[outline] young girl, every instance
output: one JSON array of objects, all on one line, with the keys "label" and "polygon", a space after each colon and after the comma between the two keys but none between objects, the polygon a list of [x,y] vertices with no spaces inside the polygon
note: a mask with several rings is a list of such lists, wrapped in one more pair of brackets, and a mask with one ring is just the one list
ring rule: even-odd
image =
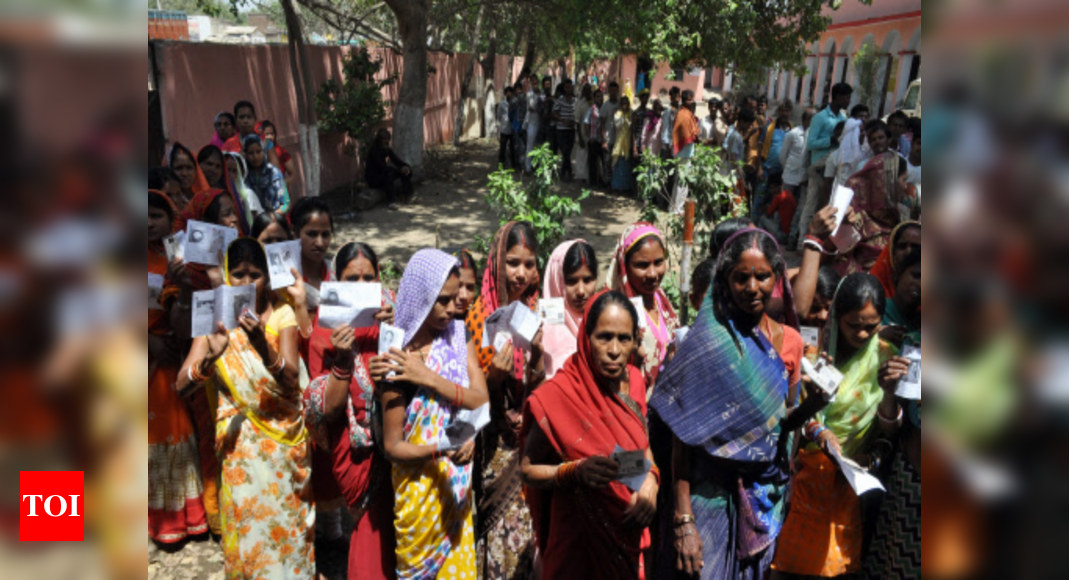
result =
[{"label": "young girl", "polygon": [[268,149],[268,159],[270,163],[282,171],[288,189],[292,189],[297,175],[296,170],[296,166],[291,154],[287,150],[277,143],[277,130],[274,124],[268,120],[263,120],[259,125],[259,131]]},{"label": "young girl", "polygon": [[250,235],[264,245],[292,240],[293,236],[288,221],[277,214],[273,212],[266,212],[257,216],[254,221]]},{"label": "young girl", "polygon": [[332,281],[331,273],[326,257],[330,247],[333,234],[333,220],[330,207],[322,197],[307,197],[301,199],[294,207],[289,220],[297,239],[301,241],[302,274],[307,285],[309,294],[308,307],[312,312],[319,308],[319,289],[323,281]]},{"label": "young girl", "polygon": [[491,348],[481,348],[486,318],[498,309],[518,300],[532,309],[536,308],[540,278],[537,266],[538,242],[532,227],[528,222],[509,222],[493,238],[483,277],[481,293],[467,318],[467,327],[487,381],[491,403],[491,424],[479,434],[476,464],[476,496],[479,500],[477,533],[483,578],[528,578],[533,565],[535,549],[530,513],[524,501],[519,477],[521,413],[528,394],[544,381],[545,375],[541,331],[536,336],[528,354],[508,341],[500,351],[493,348],[494,337],[488,337]]},{"label": "young girl", "polygon": [[243,143],[245,158],[250,172],[246,177],[246,183],[256,194],[265,210],[285,215],[290,212],[290,199],[285,180],[280,170],[268,162],[261,138],[253,133],[244,137]]},{"label": "young girl", "polygon": [[792,484],[792,509],[784,525],[773,568],[784,573],[809,576],[833,577],[861,572],[863,534],[862,503],[830,456],[833,451],[857,462],[863,467],[875,470],[891,456],[892,444],[881,436],[881,424],[898,425],[903,418],[895,400],[893,386],[881,385],[877,378],[881,366],[897,353],[894,347],[880,338],[878,333],[885,311],[885,295],[879,280],[869,274],[857,273],[845,277],[835,296],[824,343],[831,358],[844,377],[833,402],[805,427],[804,435],[811,442],[800,451],[795,461],[796,475]]},{"label": "young girl", "polygon": [[596,255],[593,248],[584,240],[574,240],[560,244],[554,251],[547,266],[544,288],[545,298],[564,298],[565,306],[565,325],[549,325],[544,328],[544,336],[547,378],[552,378],[564,365],[567,360],[576,352],[579,327],[588,300],[594,295],[597,284],[598,266]]},{"label": "young girl", "polygon": [[165,287],[158,301],[158,307],[148,309],[149,382],[148,387],[149,437],[148,491],[149,503],[149,535],[154,541],[167,544],[179,542],[190,535],[203,534],[209,530],[203,499],[203,487],[198,473],[197,448],[192,417],[173,386],[180,364],[181,338],[172,329],[170,318],[171,309],[180,307],[176,304],[177,291],[175,278],[182,276],[182,264],[178,260],[168,263],[162,241],[163,237],[180,230],[181,219],[172,201],[161,192],[148,191],[148,273],[165,277]]},{"label": "young girl", "polygon": [[471,307],[475,300],[478,293],[478,288],[477,284],[478,276],[478,270],[471,253],[467,250],[460,250],[452,254],[460,260],[460,289],[458,295],[458,307],[457,318],[461,320],[466,320]]}]

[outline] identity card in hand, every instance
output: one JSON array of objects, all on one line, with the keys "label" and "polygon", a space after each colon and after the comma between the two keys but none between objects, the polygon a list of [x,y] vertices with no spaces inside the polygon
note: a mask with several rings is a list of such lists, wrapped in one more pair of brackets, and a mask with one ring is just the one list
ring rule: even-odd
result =
[{"label": "identity card in hand", "polygon": [[610,458],[619,465],[617,480],[633,491],[639,491],[646,475],[652,466],[650,462],[645,458],[645,452],[640,450],[634,451],[625,451],[621,446],[617,445]]},{"label": "identity card in hand", "polygon": [[193,296],[192,317],[192,337],[206,336],[214,332],[219,322],[223,322],[226,329],[231,330],[238,327],[238,321],[245,310],[255,313],[255,298],[256,294],[255,284],[233,287],[224,285],[211,290],[194,292]]},{"label": "identity card in hand", "polygon": [[176,260],[184,261],[186,234],[183,230],[167,236],[163,240],[164,246],[168,261],[169,262]]},{"label": "identity card in hand", "polygon": [[459,449],[464,445],[475,438],[478,433],[490,423],[490,403],[486,403],[475,410],[462,409],[455,415],[451,424],[447,426],[438,445],[438,451],[449,451]]},{"label": "identity card in hand", "polygon": [[540,300],[538,306],[542,321],[547,325],[563,325],[565,322],[565,303],[564,298],[546,298]]},{"label": "identity card in hand", "polygon": [[212,266],[220,266],[219,255],[226,252],[229,246],[238,236],[237,230],[231,228],[194,220],[190,220],[187,225],[185,249],[185,258],[187,263],[200,264]]},{"label": "identity card in hand", "polygon": [[501,333],[508,333],[515,346],[524,350],[529,350],[540,325],[540,319],[530,308],[519,302],[514,302],[508,306],[500,308],[490,315],[485,321],[482,348],[488,348],[493,345],[497,351],[498,337]]},{"label": "identity card in hand", "polygon": [[164,277],[161,275],[152,273],[148,273],[148,309],[157,310],[161,310],[163,309],[160,303],[160,297],[161,297],[164,284]]},{"label": "identity card in hand", "polygon": [[878,490],[885,491],[884,487],[877,477],[871,474],[855,462],[846,458],[832,448],[831,453],[852,489],[854,490],[856,495],[860,496],[869,491]]},{"label": "identity card in hand", "polygon": [[324,328],[333,329],[345,324],[353,328],[371,327],[375,321],[374,316],[381,310],[382,294],[381,283],[325,282],[320,286],[319,325]]},{"label": "identity card in hand", "polygon": [[899,381],[896,391],[896,395],[905,399],[916,400],[921,400],[922,390],[921,357],[921,349],[915,345],[907,344],[903,348],[901,356],[909,360],[910,364],[907,373]]},{"label": "identity card in hand", "polygon": [[821,357],[814,363],[803,357],[802,362],[803,372],[824,392],[827,399],[833,401],[843,377],[841,372]]},{"label": "identity card in hand", "polygon": [[820,329],[816,327],[805,326],[801,326],[800,331],[801,337],[805,346],[815,348],[819,347],[819,337]]},{"label": "identity card in hand", "polygon": [[268,262],[271,289],[276,290],[292,286],[297,282],[290,269],[295,268],[298,274],[302,274],[300,257],[301,253],[301,240],[294,240],[265,245],[265,250]]}]

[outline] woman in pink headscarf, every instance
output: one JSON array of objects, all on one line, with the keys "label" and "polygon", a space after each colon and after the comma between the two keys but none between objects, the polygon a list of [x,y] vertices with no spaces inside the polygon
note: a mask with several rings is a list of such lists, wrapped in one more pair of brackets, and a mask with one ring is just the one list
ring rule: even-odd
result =
[{"label": "woman in pink headscarf", "polygon": [[544,287],[544,299],[563,299],[565,308],[564,324],[546,324],[543,329],[545,367],[548,378],[552,378],[556,373],[577,350],[577,338],[582,317],[588,300],[596,292],[598,269],[596,254],[589,243],[582,239],[563,242],[553,251],[546,269]]},{"label": "woman in pink headscarf", "polygon": [[640,319],[644,318],[641,346],[644,352],[640,367],[646,379],[647,388],[652,389],[660,368],[666,358],[668,348],[674,338],[674,331],[679,325],[679,320],[661,284],[667,271],[666,243],[662,234],[655,226],[646,222],[638,222],[627,227],[621,236],[609,268],[608,289],[623,291],[630,299],[641,298],[642,304],[639,309]]}]

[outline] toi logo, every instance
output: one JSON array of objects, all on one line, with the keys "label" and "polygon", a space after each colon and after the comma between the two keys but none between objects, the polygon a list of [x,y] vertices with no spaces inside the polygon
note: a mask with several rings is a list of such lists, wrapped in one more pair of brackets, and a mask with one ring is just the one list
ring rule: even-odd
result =
[{"label": "toi logo", "polygon": [[20,476],[20,541],[84,541],[84,471],[21,471]]}]

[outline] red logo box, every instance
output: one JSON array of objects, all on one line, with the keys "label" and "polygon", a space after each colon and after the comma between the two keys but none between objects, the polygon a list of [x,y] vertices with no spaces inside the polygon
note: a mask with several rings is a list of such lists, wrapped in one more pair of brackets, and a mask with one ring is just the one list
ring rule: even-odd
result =
[{"label": "red logo box", "polygon": [[20,541],[84,541],[84,471],[20,471]]}]

